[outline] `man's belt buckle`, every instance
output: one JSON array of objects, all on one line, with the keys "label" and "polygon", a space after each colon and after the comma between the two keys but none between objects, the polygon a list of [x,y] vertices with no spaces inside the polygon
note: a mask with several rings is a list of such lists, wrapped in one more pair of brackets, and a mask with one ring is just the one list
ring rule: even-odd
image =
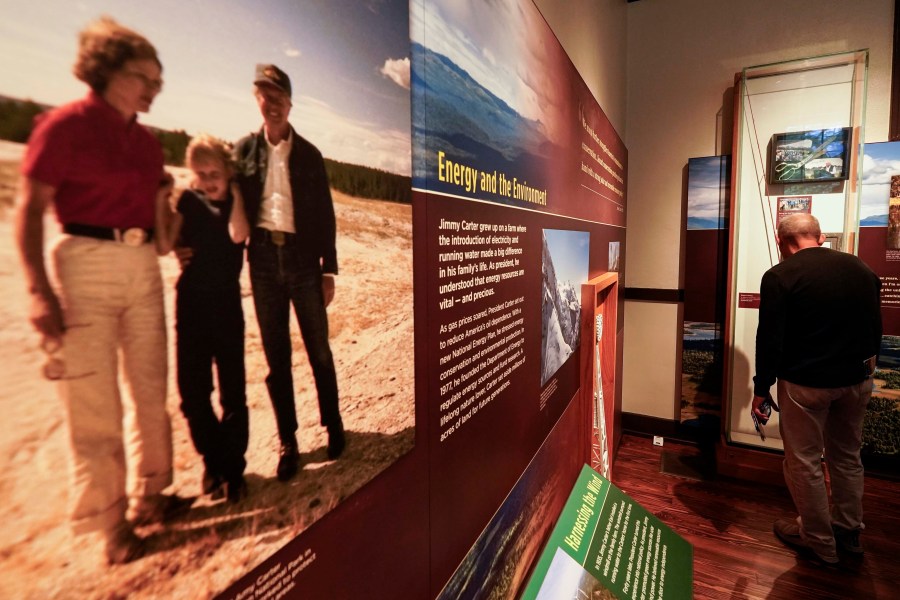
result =
[{"label": "man's belt buckle", "polygon": [[285,233],[282,231],[273,230],[271,233],[271,239],[273,243],[277,246],[284,246],[285,242]]},{"label": "man's belt buckle", "polygon": [[142,245],[147,241],[148,237],[146,230],[141,228],[133,227],[134,228],[129,228],[123,231],[117,230],[118,237],[121,242],[128,246],[137,247]]}]

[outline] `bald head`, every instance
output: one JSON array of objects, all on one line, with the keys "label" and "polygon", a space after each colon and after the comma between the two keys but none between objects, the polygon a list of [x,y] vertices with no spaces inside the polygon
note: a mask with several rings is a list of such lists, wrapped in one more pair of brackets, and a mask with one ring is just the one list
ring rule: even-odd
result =
[{"label": "bald head", "polygon": [[815,217],[807,213],[798,213],[787,216],[779,222],[776,235],[779,247],[784,257],[790,256],[801,249],[812,247],[821,246],[824,241],[819,222]]},{"label": "bald head", "polygon": [[790,215],[782,219],[778,225],[777,234],[780,239],[785,241],[790,240],[796,241],[803,238],[811,238],[817,241],[821,234],[821,230],[819,222],[815,217],[807,213],[799,213]]}]

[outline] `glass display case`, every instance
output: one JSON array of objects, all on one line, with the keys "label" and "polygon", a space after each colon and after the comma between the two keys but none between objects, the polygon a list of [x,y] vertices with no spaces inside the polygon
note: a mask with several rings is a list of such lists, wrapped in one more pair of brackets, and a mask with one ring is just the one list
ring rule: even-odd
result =
[{"label": "glass display case", "polygon": [[764,441],[755,429],[750,413],[753,384],[760,281],[764,272],[781,260],[774,233],[781,218],[796,212],[809,212],[819,219],[828,246],[856,254],[859,217],[859,159],[863,134],[868,51],[858,51],[745,68],[736,78],[734,139],[732,183],[733,187],[730,223],[729,273],[726,302],[724,404],[724,443],[756,449],[782,451],[777,412],[764,428]]}]

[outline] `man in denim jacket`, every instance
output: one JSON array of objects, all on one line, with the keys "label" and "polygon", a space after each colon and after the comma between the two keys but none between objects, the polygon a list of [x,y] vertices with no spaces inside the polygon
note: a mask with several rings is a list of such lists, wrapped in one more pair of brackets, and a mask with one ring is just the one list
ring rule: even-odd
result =
[{"label": "man in denim jacket", "polygon": [[335,367],[329,343],[326,307],[334,298],[334,277],[337,273],[335,216],[323,159],[317,148],[296,133],[287,120],[291,107],[291,81],[276,65],[256,65],[255,94],[264,122],[260,131],[242,138],[236,145],[237,176],[251,230],[248,252],[251,282],[256,312],[269,371],[266,382],[276,418],[280,442],[277,476],[282,482],[291,479],[299,468],[299,452],[296,437],[297,423],[291,365],[292,351],[289,324],[290,305],[294,306],[317,388],[321,423],[328,431],[328,458],[338,458],[346,444],[339,409]]}]

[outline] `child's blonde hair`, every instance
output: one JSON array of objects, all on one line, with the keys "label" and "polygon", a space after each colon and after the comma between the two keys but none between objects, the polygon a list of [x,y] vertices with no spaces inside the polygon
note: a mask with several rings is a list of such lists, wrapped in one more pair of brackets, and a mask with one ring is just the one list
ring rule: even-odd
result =
[{"label": "child's blonde hair", "polygon": [[234,167],[230,145],[222,140],[208,134],[202,133],[193,137],[186,150],[186,164],[189,168],[193,168],[193,164],[198,161],[207,160],[217,160],[222,162],[228,173],[233,173]]}]

